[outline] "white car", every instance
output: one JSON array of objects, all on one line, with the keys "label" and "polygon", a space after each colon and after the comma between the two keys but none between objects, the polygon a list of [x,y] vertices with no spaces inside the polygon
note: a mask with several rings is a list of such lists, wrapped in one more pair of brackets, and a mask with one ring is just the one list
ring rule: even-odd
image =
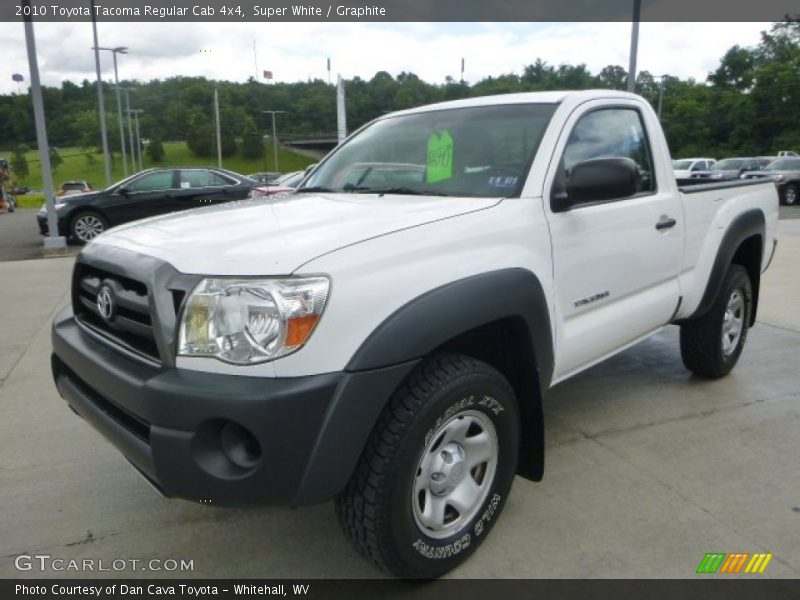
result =
[{"label": "white car", "polygon": [[706,158],[688,158],[673,161],[673,170],[675,179],[688,179],[699,174],[709,171],[716,162],[716,159]]},{"label": "white car", "polygon": [[[223,204],[119,226],[93,239],[76,258],[71,305],[54,320],[52,370],[59,391],[73,409],[112,442],[145,477],[167,496],[224,506],[276,504],[298,506],[333,500],[343,529],[360,553],[396,577],[437,578],[465,561],[486,539],[508,500],[515,474],[539,482],[544,468],[543,396],[554,386],[674,323],[680,326],[680,351],[686,368],[703,378],[721,378],[735,367],[756,318],[760,277],[775,251],[778,201],[773,181],[737,180],[678,187],[658,118],[648,102],[636,94],[596,91],[527,93],[460,100],[387,114],[366,125],[328,155],[289,198]],[[365,164],[390,166],[372,185]]]}]

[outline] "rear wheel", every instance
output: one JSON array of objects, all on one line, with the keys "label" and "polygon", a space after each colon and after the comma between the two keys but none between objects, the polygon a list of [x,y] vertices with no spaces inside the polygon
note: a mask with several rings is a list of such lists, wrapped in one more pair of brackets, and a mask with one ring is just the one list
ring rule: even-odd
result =
[{"label": "rear wheel", "polygon": [[798,196],[798,186],[795,184],[787,184],[784,188],[782,195],[783,203],[787,205],[796,205],[800,199]]},{"label": "rear wheel", "polygon": [[752,287],[747,271],[740,265],[733,264],[729,266],[718,295],[710,310],[703,316],[681,325],[680,338],[681,355],[685,366],[697,375],[712,378],[719,378],[725,376],[733,369],[743,349],[747,334],[752,307]]},{"label": "rear wheel", "polygon": [[465,561],[485,538],[503,507],[515,474],[519,435],[519,416],[513,390],[502,375],[485,363],[461,355],[440,355],[429,359],[419,366],[398,390],[382,414],[371,435],[355,473],[344,492],[336,499],[336,511],[344,531],[359,552],[389,573],[403,578],[431,578],[440,576]]},{"label": "rear wheel", "polygon": [[70,228],[70,235],[77,241],[84,244],[89,242],[102,233],[107,229],[107,222],[101,214],[91,211],[83,211],[72,218]]}]

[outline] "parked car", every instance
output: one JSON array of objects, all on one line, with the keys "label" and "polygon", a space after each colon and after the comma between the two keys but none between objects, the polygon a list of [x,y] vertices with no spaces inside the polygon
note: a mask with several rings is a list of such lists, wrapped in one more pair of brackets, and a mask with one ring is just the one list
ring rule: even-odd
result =
[{"label": "parked car", "polygon": [[767,166],[775,157],[739,157],[723,159],[717,162],[705,173],[701,174],[693,174],[691,178],[696,178],[716,180],[724,180],[739,179],[744,172],[761,170]]},{"label": "parked car", "polygon": [[[119,182],[104,190],[76,195],[59,196],[56,201],[59,234],[71,238],[80,243],[89,242],[109,228],[124,223],[148,217],[247,198],[250,192],[259,183],[242,175],[222,169],[191,168],[160,168],[145,170]],[[45,236],[48,232],[46,210],[43,206],[37,215],[40,232]]]},{"label": "parked car", "polygon": [[71,180],[63,183],[57,193],[57,196],[65,196],[77,194],[82,194],[91,192],[93,190],[90,184],[84,180]]},{"label": "parked car", "polygon": [[800,198],[798,194],[800,191],[800,157],[792,157],[786,156],[775,160],[762,170],[753,172],[744,172],[741,177],[745,179],[766,178],[773,180],[776,184],[781,202],[787,205],[794,205],[800,203]]},{"label": "parked car", "polygon": [[[639,95],[603,90],[545,92],[463,99],[380,116],[331,152],[287,202],[249,202],[151,219],[101,236],[77,255],[72,282],[72,302],[54,321],[52,371],[58,390],[74,410],[113,443],[136,469],[166,496],[221,506],[276,504],[296,507],[335,499],[337,517],[357,551],[398,577],[435,578],[463,563],[486,539],[508,500],[515,475],[541,481],[545,451],[542,400],[550,388],[674,323],[680,326],[680,351],[685,367],[702,378],[722,378],[735,367],[756,318],[760,277],[773,258],[779,205],[773,182],[736,180],[678,187],[656,111]],[[339,187],[344,175],[365,162],[424,166],[424,179],[399,185]]]},{"label": "parked car", "polygon": [[785,151],[779,151],[777,155],[779,157],[800,157],[800,156],[797,152],[788,150],[783,150]]},{"label": "parked car", "polygon": [[706,173],[716,161],[715,159],[705,158],[688,158],[673,161],[673,172],[676,179],[687,179],[698,173]]},{"label": "parked car", "polygon": [[267,185],[254,188],[251,192],[250,196],[255,198],[258,197],[277,196],[287,194],[293,192],[305,176],[305,171],[296,171],[285,174]]},{"label": "parked car", "polygon": [[262,183],[268,184],[272,183],[277,179],[283,176],[280,172],[259,172],[247,175],[248,178],[256,181]]}]

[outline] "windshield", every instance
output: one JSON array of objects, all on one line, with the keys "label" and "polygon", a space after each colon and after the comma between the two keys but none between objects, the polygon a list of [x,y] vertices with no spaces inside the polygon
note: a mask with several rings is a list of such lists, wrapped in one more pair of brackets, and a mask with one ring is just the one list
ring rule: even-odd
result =
[{"label": "windshield", "polygon": [[680,160],[678,161],[673,161],[673,170],[689,170],[694,161],[690,160]]},{"label": "windshield", "polygon": [[423,112],[384,118],[370,124],[318,166],[299,191],[310,190],[362,193],[391,193],[486,197],[505,197],[518,195],[533,156],[556,106],[552,104],[510,104]]},{"label": "windshield", "polygon": [[727,159],[716,163],[716,164],[711,167],[711,170],[715,171],[728,170],[736,170],[741,169],[745,162],[745,159]]},{"label": "windshield", "polygon": [[792,159],[783,159],[774,161],[767,166],[765,170],[779,171],[784,170],[786,171],[791,170],[800,170],[800,158],[794,158]]}]

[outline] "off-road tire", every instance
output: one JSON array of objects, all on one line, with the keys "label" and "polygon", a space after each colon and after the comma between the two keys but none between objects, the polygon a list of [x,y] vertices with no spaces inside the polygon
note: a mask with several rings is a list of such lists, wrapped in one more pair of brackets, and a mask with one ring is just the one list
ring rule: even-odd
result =
[{"label": "off-road tire", "polygon": [[[736,365],[745,344],[752,308],[752,286],[747,272],[741,265],[731,264],[727,271],[718,294],[710,310],[700,317],[683,323],[680,329],[680,344],[682,360],[687,369],[700,376],[710,378],[720,378],[728,374]],[[742,327],[734,348],[726,353],[723,349],[723,328],[728,307],[733,295],[737,291],[742,295],[743,303],[741,318]]]},{"label": "off-road tire", "polygon": [[[443,354],[428,358],[416,368],[396,391],[381,415],[367,443],[355,472],[346,488],[336,499],[335,506],[340,525],[359,553],[390,574],[403,578],[436,578],[464,562],[485,538],[501,512],[511,487],[516,469],[519,440],[519,411],[513,390],[506,379],[493,367],[469,357],[453,354]],[[496,460],[493,477],[486,480],[486,496],[475,500],[476,513],[464,511],[462,526],[447,537],[431,538],[417,519],[414,506],[414,484],[420,481],[421,461],[442,451],[437,445],[447,425],[470,414],[479,419],[489,418],[496,434]]]}]

